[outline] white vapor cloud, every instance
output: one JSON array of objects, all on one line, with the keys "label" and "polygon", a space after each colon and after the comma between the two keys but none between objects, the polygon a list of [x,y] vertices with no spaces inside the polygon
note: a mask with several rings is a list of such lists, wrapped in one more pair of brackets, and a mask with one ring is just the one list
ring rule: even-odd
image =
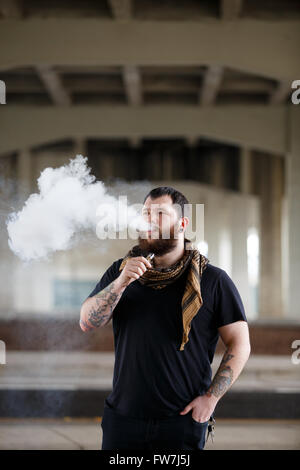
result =
[{"label": "white vapor cloud", "polygon": [[[8,242],[10,248],[22,261],[29,261],[48,258],[50,254],[56,251],[69,249],[73,246],[76,234],[83,230],[96,229],[96,225],[100,226],[96,216],[99,205],[112,206],[112,216],[116,214],[115,208],[120,206],[120,202],[115,196],[108,194],[104,183],[96,180],[95,176],[91,175],[90,170],[87,166],[87,157],[78,154],[69,164],[56,168],[47,168],[42,171],[37,181],[39,192],[31,195],[19,212],[14,212],[9,215],[6,224],[9,237]],[[127,207],[128,220],[116,225],[121,230],[131,223],[137,228],[146,228],[143,219],[133,206]],[[111,223],[111,227],[115,226],[115,220],[108,221],[106,212],[105,224]]]}]

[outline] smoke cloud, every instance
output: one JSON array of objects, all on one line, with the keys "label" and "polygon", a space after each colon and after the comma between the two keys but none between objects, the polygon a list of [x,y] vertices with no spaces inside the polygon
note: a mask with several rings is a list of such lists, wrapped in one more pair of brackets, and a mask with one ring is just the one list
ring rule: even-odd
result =
[{"label": "smoke cloud", "polygon": [[[20,211],[9,214],[6,224],[9,237],[8,244],[11,250],[23,261],[47,259],[51,253],[60,250],[69,250],[76,242],[76,235],[85,230],[91,230],[102,229],[106,226],[119,231],[124,230],[127,226],[137,230],[146,229],[147,227],[138,210],[133,206],[128,206],[116,196],[109,194],[103,182],[96,180],[95,176],[91,175],[91,170],[87,165],[87,157],[78,154],[69,164],[58,168],[46,168],[40,175],[37,181],[39,192],[31,195],[27,200]],[[98,207],[104,207],[105,216],[97,220],[96,214],[101,212]],[[119,218],[116,224],[115,218],[117,213]]]}]

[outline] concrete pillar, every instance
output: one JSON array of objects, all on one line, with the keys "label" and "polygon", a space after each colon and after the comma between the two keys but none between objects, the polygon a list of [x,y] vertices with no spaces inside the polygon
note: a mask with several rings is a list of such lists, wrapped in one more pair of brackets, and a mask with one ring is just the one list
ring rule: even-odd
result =
[{"label": "concrete pillar", "polygon": [[0,251],[1,255],[0,270],[0,297],[1,301],[0,306],[0,315],[2,318],[9,317],[13,309],[14,297],[14,286],[13,271],[15,259],[15,255],[11,251],[8,246],[8,235],[6,227],[6,221],[8,214],[14,211],[15,203],[15,181],[14,165],[15,155],[8,155],[6,156],[1,156],[0,169],[0,191],[1,195],[0,208],[0,218],[1,222],[0,227]]},{"label": "concrete pillar", "polygon": [[17,160],[17,172],[18,192],[19,196],[22,200],[26,199],[30,195],[33,184],[32,177],[32,157],[31,153],[29,149],[24,149],[19,152]]},{"label": "concrete pillar", "polygon": [[288,140],[289,149],[286,161],[287,165],[286,172],[287,211],[288,231],[288,268],[287,299],[288,317],[295,318],[299,319],[300,309],[300,293],[299,280],[300,258],[300,132],[300,105],[291,105],[289,109],[289,127]]},{"label": "concrete pillar", "polygon": [[[28,312],[30,308],[34,309],[33,294],[33,280],[32,275],[33,271],[28,267],[24,267],[23,263],[15,256],[14,259],[14,291],[13,310],[16,312]],[[17,189],[20,205],[22,208],[25,201],[26,201],[32,191],[33,185],[33,157],[29,149],[25,148],[20,151],[17,158],[16,172],[17,184]],[[26,282],[23,281],[25,277]]]},{"label": "concrete pillar", "polygon": [[281,229],[282,209],[283,187],[283,161],[281,157],[263,153],[259,153],[256,158],[255,177],[258,182],[258,188],[261,202],[260,221],[260,274],[259,297],[259,316],[266,318],[278,318],[284,316],[282,293],[282,279],[281,274],[282,270]]},{"label": "concrete pillar", "polygon": [[115,176],[114,167],[115,158],[114,155],[109,153],[110,152],[104,153],[99,154],[100,172],[101,180],[106,180],[114,176]]},{"label": "concrete pillar", "polygon": [[207,241],[208,245],[208,257],[211,263],[219,267],[219,236],[220,224],[218,219],[219,211],[219,202],[220,200],[217,191],[208,191],[207,198],[207,203],[205,206],[205,237]]},{"label": "concrete pillar", "polygon": [[244,194],[250,194],[251,192],[251,150],[247,148],[243,147],[240,150],[240,191]]},{"label": "concrete pillar", "polygon": [[134,149],[135,149],[139,148],[142,144],[142,139],[140,137],[136,136],[135,137],[131,137],[128,139],[130,147]]},{"label": "concrete pillar", "polygon": [[[147,172],[149,172],[149,179],[156,180],[157,180],[161,177],[162,169],[161,160],[162,162],[161,155],[161,151],[158,149],[157,149],[150,151],[152,152],[148,154],[147,159]],[[171,160],[173,160],[173,156],[171,154]]]},{"label": "concrete pillar", "polygon": [[223,188],[224,186],[224,178],[225,174],[224,163],[224,158],[222,154],[216,151],[211,157],[211,176],[210,180],[212,185],[216,187]]},{"label": "concrete pillar", "polygon": [[[284,316],[287,317],[289,316],[289,268],[290,262],[288,254],[289,254],[289,236],[288,238],[289,233],[288,228],[289,230],[289,221],[287,192],[285,189],[285,193],[283,198],[282,213],[282,278],[283,298],[283,302]],[[287,156],[285,163],[287,162]],[[285,174],[286,177],[286,171]]]},{"label": "concrete pillar", "polygon": [[247,318],[253,314],[251,307],[251,292],[248,277],[247,241],[248,231],[248,206],[246,198],[245,198],[240,195],[237,195],[231,198],[231,229],[232,251],[232,278],[238,289],[242,299],[245,309]]},{"label": "concrete pillar", "polygon": [[[253,208],[250,199],[237,198],[233,204],[233,213],[234,215],[232,223],[233,262],[232,269],[233,280],[236,282],[244,304],[247,318],[253,320],[257,315],[257,310],[256,306],[254,288],[249,282],[248,267],[248,262],[247,243],[249,227],[255,227],[256,223],[252,223],[253,213]],[[249,195],[253,193],[252,176],[252,153],[251,149],[244,147],[240,147],[240,177],[239,186],[241,195]]]},{"label": "concrete pillar", "polygon": [[203,166],[202,162],[201,155],[198,150],[197,145],[198,147],[198,139],[194,137],[186,138],[187,152],[187,158],[185,164],[186,170],[185,168],[186,178],[192,181],[198,181],[202,178],[203,172]]},{"label": "concrete pillar", "polygon": [[85,137],[76,137],[74,140],[74,146],[73,144],[74,152],[74,156],[78,154],[80,154],[84,156],[84,157],[87,156],[87,141]]},{"label": "concrete pillar", "polygon": [[173,175],[173,160],[172,155],[169,149],[164,149],[163,154],[163,163],[162,161],[163,166],[163,170],[162,175],[163,173],[163,179],[172,181]]}]

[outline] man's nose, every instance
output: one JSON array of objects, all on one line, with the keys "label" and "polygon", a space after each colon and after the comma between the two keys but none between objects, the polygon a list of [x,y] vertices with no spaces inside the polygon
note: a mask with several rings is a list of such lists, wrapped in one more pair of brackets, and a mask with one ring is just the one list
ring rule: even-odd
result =
[{"label": "man's nose", "polygon": [[152,218],[150,213],[146,213],[148,214],[144,214],[144,218],[146,222],[149,226],[149,228],[152,226],[153,222],[153,216]]},{"label": "man's nose", "polygon": [[147,222],[151,225],[152,221],[152,219],[151,214],[148,213],[146,217]]},{"label": "man's nose", "polygon": [[152,215],[149,211],[149,213],[147,213],[145,217],[146,217],[146,221],[151,224],[151,223],[155,223],[155,216],[152,212]]},{"label": "man's nose", "polygon": [[153,215],[152,213],[150,224],[154,226],[154,228],[158,228],[160,225],[160,220],[159,215],[154,212],[153,211]]}]

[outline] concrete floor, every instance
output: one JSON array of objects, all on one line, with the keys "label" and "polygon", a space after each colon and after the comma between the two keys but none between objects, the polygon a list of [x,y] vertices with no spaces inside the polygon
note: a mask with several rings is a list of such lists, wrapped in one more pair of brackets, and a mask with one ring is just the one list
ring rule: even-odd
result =
[{"label": "concrete floor", "polygon": [[[114,360],[114,353],[83,353],[79,352],[65,353],[8,352],[6,365],[0,369],[0,390],[50,390],[54,389],[73,390],[106,390],[111,388]],[[0,449],[67,449],[101,449],[102,436],[101,417],[97,419],[77,419],[73,418],[55,419],[40,419],[0,418]],[[206,445],[206,450],[237,449],[300,449],[300,420],[232,419],[217,418],[214,443],[209,439]],[[294,365],[288,356],[251,356],[238,380],[231,386],[237,391],[271,390],[275,392],[300,392],[299,366]],[[214,374],[222,358],[216,355],[213,364]]]},{"label": "concrete floor", "polygon": [[[0,419],[0,449],[15,450],[34,450],[38,449],[49,450],[59,449],[68,450],[101,450],[102,435],[101,418],[89,419],[74,419],[66,418],[61,420],[57,419],[32,419],[28,420],[12,419]],[[209,438],[206,445],[206,450],[238,450],[242,449],[257,450],[277,450],[300,449],[300,420],[262,420],[218,419],[215,429],[215,438],[213,444]]]}]

